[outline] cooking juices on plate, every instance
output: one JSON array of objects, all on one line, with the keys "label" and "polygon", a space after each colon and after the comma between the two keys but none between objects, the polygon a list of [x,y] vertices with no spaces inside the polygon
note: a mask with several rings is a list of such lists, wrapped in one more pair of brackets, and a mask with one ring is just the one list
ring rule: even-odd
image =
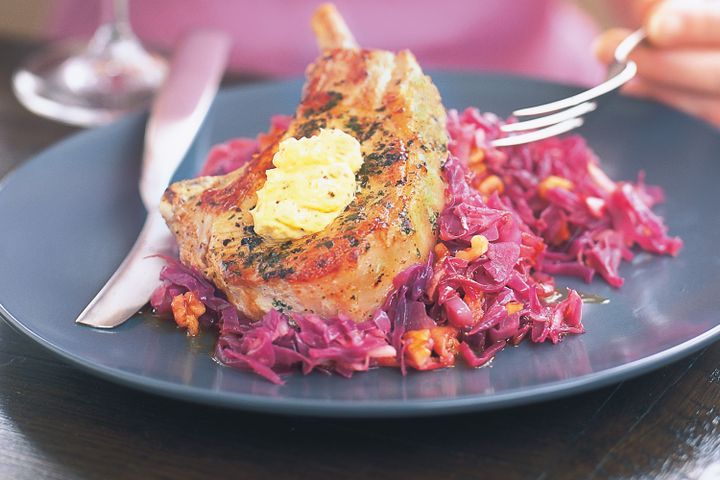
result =
[{"label": "cooking juices on plate", "polygon": [[178,241],[180,261],[171,258],[161,276],[165,283],[153,294],[152,304],[158,314],[172,313],[177,323],[194,335],[202,326],[219,330],[216,357],[225,364],[258,373],[273,382],[282,383],[280,375],[299,367],[302,371],[323,370],[346,375],[377,366],[430,370],[454,365],[458,357],[471,366],[486,365],[503,347],[526,339],[557,342],[566,334],[583,332],[580,296],[572,290],[559,301],[551,273],[578,275],[589,281],[596,272],[614,286],[619,286],[618,264],[631,258],[633,245],[655,253],[677,254],[682,242],[668,236],[662,222],[649,208],[662,199],[660,190],[642,183],[612,182],[600,169],[597,159],[578,136],[498,150],[488,146],[500,134],[501,120],[473,109],[444,112],[437,90],[409,53],[359,49],[333,7],[323,6],[312,19],[324,54],[310,66],[302,100],[294,117],[276,117],[269,132],[256,139],[237,139],[213,149],[201,177],[170,185],[160,209]]}]

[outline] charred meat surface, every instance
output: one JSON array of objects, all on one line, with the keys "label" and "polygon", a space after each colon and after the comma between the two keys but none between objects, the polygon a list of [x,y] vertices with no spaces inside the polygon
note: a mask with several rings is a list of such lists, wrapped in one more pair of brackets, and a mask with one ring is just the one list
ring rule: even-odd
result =
[{"label": "charred meat surface", "polygon": [[[427,260],[437,236],[435,220],[445,201],[440,165],[447,156],[446,116],[437,90],[408,50],[393,54],[386,51],[357,49],[344,24],[333,13],[319,10],[313,21],[324,54],[306,69],[307,79],[299,106],[288,131],[279,135],[246,166],[225,176],[200,178],[178,182],[167,188],[160,209],[178,242],[181,261],[205,274],[246,315],[256,320],[272,308],[331,316],[343,312],[360,322],[368,317],[385,299],[395,275],[410,265]],[[288,137],[302,138],[318,134],[321,128],[338,128],[360,141],[364,163],[356,176],[356,198],[325,230],[291,241],[270,241],[255,234],[250,211],[258,201],[255,192],[263,186],[279,142]]]}]

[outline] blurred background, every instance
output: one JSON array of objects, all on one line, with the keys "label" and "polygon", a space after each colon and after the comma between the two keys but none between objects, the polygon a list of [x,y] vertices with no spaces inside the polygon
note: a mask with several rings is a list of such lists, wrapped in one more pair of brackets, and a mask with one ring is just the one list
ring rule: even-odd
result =
[{"label": "blurred background", "polygon": [[[600,30],[613,22],[608,2],[587,0],[485,0],[481,2],[420,0],[411,2],[376,0],[356,1],[336,0],[338,7],[363,45],[393,49],[410,47],[424,66],[432,68],[464,68],[515,71],[558,80],[593,83],[602,70],[586,66],[578,72],[574,60],[583,53],[591,61],[590,42]],[[284,0],[166,0],[138,1],[130,0],[130,16],[132,27],[143,42],[153,49],[162,52],[169,51],[183,32],[193,27],[212,26],[232,31],[236,41],[230,67],[236,72],[275,75],[299,74],[315,53],[308,21],[310,13],[320,1],[305,0],[289,2]],[[0,4],[0,38],[36,42],[69,37],[89,38],[97,27],[102,16],[103,1],[95,0],[3,0]],[[516,27],[499,28],[498,14],[517,10],[512,22]],[[547,31],[541,36],[534,32],[533,52],[528,53],[528,43],[519,38],[533,29]],[[413,28],[429,20],[441,23],[440,28]],[[539,59],[540,43],[551,58]],[[475,32],[470,36],[464,31],[474,26]],[[465,43],[459,49],[452,41]],[[554,63],[541,69],[536,65]],[[565,28],[557,29],[559,21]],[[549,47],[563,45],[563,49]]]},{"label": "blurred background", "polygon": [[[300,75],[319,53],[309,21],[322,0],[3,0],[0,4],[0,60],[5,68],[14,70],[12,81],[14,93],[25,107],[39,115],[79,126],[92,126],[108,122],[128,112],[145,106],[165,77],[168,56],[187,33],[206,27],[226,32],[232,40],[228,81],[247,81]],[[635,8],[650,0],[637,0],[630,4],[623,0],[332,0],[362,47],[395,50],[410,49],[425,70],[441,69],[512,73],[585,87],[604,81],[607,70],[593,52],[593,44],[605,27],[626,21],[633,24]]]},{"label": "blurred background", "polygon": [[[47,36],[45,29],[51,21],[50,17],[53,12],[53,6],[59,2],[56,0],[4,0],[0,4],[0,36],[32,40]],[[596,0],[576,0],[577,4],[591,15],[603,26],[610,25],[611,17],[605,2]],[[86,0],[89,9],[78,13],[86,17],[92,12],[97,13],[97,5],[93,6],[91,0]]]}]

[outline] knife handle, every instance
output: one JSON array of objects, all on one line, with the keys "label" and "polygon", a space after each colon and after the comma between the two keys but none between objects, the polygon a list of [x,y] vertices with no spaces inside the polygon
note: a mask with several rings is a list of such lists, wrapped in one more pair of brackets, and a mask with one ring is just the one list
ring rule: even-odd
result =
[{"label": "knife handle", "polygon": [[208,30],[201,30],[188,35],[180,44],[173,58],[169,74],[154,101],[145,136],[145,151],[139,185],[141,198],[148,212],[156,210],[162,195],[175,171],[188,150],[208,111],[219,85],[226,65],[231,43],[228,35],[220,31]]}]

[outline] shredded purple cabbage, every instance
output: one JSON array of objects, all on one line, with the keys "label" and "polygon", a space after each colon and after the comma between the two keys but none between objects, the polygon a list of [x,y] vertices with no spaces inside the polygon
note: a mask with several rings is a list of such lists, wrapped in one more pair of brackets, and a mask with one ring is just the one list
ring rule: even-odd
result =
[{"label": "shredded purple cabbage", "polygon": [[387,341],[392,327],[387,315],[380,311],[371,319],[359,324],[344,315],[325,320],[315,315],[285,314],[273,309],[257,323],[240,316],[238,312],[212,284],[196,271],[169,257],[164,257],[167,263],[159,275],[164,284],[155,291],[151,299],[151,305],[158,314],[170,314],[172,297],[189,291],[194,292],[208,310],[200,320],[204,327],[216,326],[219,334],[215,352],[216,358],[224,364],[244,370],[252,371],[275,383],[283,383],[279,374],[289,372],[293,366],[300,365],[304,374],[316,369],[350,376],[353,372],[368,370],[376,359],[396,357],[396,349]]},{"label": "shredded purple cabbage", "polygon": [[[637,183],[613,182],[599,169],[597,160],[580,137],[549,140],[501,151],[490,148],[489,141],[501,135],[498,117],[469,109],[462,113],[449,111],[450,154],[443,168],[446,184],[446,206],[438,217],[439,241],[426,263],[411,266],[394,278],[392,291],[370,319],[360,324],[343,315],[327,319],[310,314],[284,313],[273,309],[256,323],[240,315],[220,291],[197,272],[169,257],[160,277],[165,283],[154,293],[150,303],[158,314],[172,313],[171,299],[190,290],[207,308],[199,320],[202,326],[219,330],[215,357],[226,365],[259,374],[273,383],[283,384],[282,375],[299,368],[304,374],[317,370],[346,376],[378,366],[398,366],[404,375],[408,369],[429,370],[451,366],[458,357],[473,368],[488,364],[508,343],[514,345],[526,338],[533,342],[559,342],[564,335],[583,333],[581,297],[571,289],[562,301],[552,301],[557,292],[551,274],[575,275],[589,282],[596,272],[615,287],[623,284],[617,270],[622,261],[631,259],[633,244],[651,252],[675,255],[683,243],[678,239],[669,237],[662,221],[650,208],[663,199],[661,189],[645,185],[641,174]],[[274,135],[286,130],[290,117],[275,117],[270,132],[255,139],[237,139],[214,148],[202,174],[224,174],[245,164]],[[470,249],[474,236],[487,240],[487,251],[467,261],[461,253]],[[541,193],[540,184],[551,175],[572,181],[572,188],[548,188]],[[503,189],[482,193],[482,182],[493,174],[501,180]]]},{"label": "shredded purple cabbage", "polygon": [[[557,137],[501,150],[490,147],[490,141],[501,136],[500,127],[503,122],[492,114],[483,114],[472,107],[460,113],[454,110],[448,111],[449,150],[469,168],[469,184],[479,188],[490,175],[501,179],[503,191],[497,192],[505,208],[519,216],[532,232],[543,239],[549,245],[541,270],[548,273],[577,276],[589,283],[596,272],[611,285],[618,287],[624,283],[618,272],[621,262],[633,259],[631,248],[636,245],[651,253],[676,255],[682,247],[682,241],[676,237],[669,237],[662,219],[651,211],[651,207],[663,200],[662,190],[658,187],[645,185],[642,171],[637,182],[614,182],[600,169],[598,160],[580,136]],[[570,182],[570,188],[552,187],[542,190],[558,177]]]}]

